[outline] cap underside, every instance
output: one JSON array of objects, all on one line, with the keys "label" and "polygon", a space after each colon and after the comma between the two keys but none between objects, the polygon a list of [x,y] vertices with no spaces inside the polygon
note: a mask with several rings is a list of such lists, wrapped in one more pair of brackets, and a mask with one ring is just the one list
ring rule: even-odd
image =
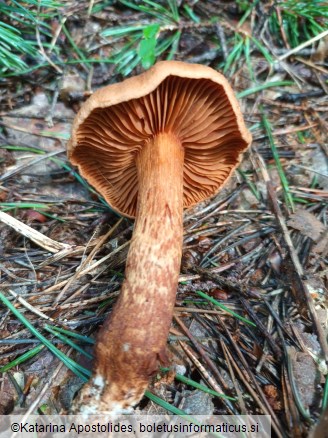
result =
[{"label": "cap underside", "polygon": [[232,105],[223,86],[209,79],[193,79],[174,76],[167,76],[155,90],[140,98],[133,99],[104,108],[94,109],[77,129],[75,134],[76,144],[70,156],[73,163],[78,165],[80,172],[98,191],[114,209],[124,215],[131,217],[135,217],[138,194],[138,181],[135,157],[146,142],[161,132],[170,132],[177,136],[185,150],[184,177],[184,207],[188,207],[211,196],[221,188],[239,162],[243,151],[248,147],[250,137],[241,120],[240,110]]}]

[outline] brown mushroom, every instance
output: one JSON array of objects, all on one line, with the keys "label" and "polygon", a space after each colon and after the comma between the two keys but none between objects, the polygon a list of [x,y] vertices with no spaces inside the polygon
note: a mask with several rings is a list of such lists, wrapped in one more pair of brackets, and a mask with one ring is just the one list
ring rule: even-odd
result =
[{"label": "brown mushroom", "polygon": [[164,60],[140,75],[98,90],[82,107],[74,121],[71,140],[68,145],[68,155],[72,163],[77,165],[82,176],[101,193],[111,207],[121,214],[136,220],[126,264],[125,277],[117,304],[99,332],[95,349],[95,364],[92,378],[83,388],[77,402],[75,411],[90,413],[102,411],[121,412],[137,403],[143,395],[151,375],[157,370],[158,363],[166,360],[166,343],[174,306],[182,253],[183,210],[217,193],[233,172],[251,141],[251,136],[245,126],[238,103],[228,82],[221,74],[206,66]]}]

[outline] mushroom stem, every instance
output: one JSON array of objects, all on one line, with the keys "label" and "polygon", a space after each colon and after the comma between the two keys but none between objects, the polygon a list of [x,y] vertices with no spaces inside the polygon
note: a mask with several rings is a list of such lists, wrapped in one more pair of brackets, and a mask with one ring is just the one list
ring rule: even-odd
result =
[{"label": "mushroom stem", "polygon": [[[93,379],[88,385],[93,387],[92,398],[87,404],[97,404],[96,410],[121,412],[137,403],[141,399],[148,384],[149,378],[158,369],[158,361],[164,362],[166,358],[166,344],[174,307],[182,254],[183,220],[183,173],[184,149],[175,135],[171,133],[160,133],[146,143],[136,157],[139,185],[138,203],[135,227],[126,263],[125,278],[118,300],[110,316],[104,324],[98,336],[95,352],[96,358]],[[85,396],[82,401],[85,406]]]}]

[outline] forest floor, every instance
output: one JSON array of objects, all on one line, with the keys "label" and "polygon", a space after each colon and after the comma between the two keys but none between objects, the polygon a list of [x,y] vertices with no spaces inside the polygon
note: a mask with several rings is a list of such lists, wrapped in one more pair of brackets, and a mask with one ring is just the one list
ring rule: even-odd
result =
[{"label": "forest floor", "polygon": [[125,261],[134,221],[119,217],[79,174],[66,157],[66,145],[75,115],[82,104],[96,89],[139,73],[161,58],[209,65],[226,76],[239,99],[245,121],[254,139],[235,175],[217,196],[185,212],[183,257],[173,321],[168,340],[170,368],[158,371],[136,412],[155,413],[183,411],[192,414],[270,414],[274,437],[323,437],[324,414],[328,407],[328,321],[327,304],[328,98],[328,7],[322,2],[222,1],[104,1],[59,2],[49,1],[28,1],[9,10],[8,2],[0,2],[3,23],[17,30],[27,46],[22,53],[1,51],[6,43],[4,26],[0,30],[0,414],[67,412],[77,391],[88,378],[92,367],[92,348],[97,331],[115,303],[124,275]]}]

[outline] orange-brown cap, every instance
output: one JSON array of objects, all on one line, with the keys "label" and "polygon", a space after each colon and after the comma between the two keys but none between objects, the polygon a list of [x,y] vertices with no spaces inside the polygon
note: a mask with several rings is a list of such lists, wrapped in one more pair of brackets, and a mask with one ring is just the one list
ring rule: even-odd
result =
[{"label": "orange-brown cap", "polygon": [[72,163],[78,166],[81,174],[106,200],[113,209],[126,216],[135,217],[138,193],[138,183],[135,157],[148,139],[162,132],[170,132],[176,135],[185,150],[184,183],[184,207],[188,207],[215,194],[227,180],[240,161],[242,153],[246,150],[251,141],[251,135],[245,126],[239,106],[231,87],[224,76],[207,66],[176,61],[161,61],[144,73],[98,90],[83,104],[73,123],[72,135],[68,145],[68,155]]}]

